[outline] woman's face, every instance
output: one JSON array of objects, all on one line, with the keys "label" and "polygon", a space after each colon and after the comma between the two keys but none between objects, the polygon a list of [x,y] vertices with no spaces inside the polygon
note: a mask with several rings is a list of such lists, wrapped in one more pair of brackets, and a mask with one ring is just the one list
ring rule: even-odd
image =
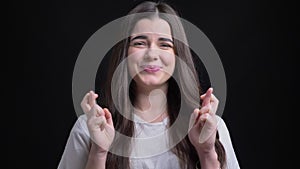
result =
[{"label": "woman's face", "polygon": [[174,71],[175,65],[175,57],[173,39],[171,33],[171,29],[168,23],[164,20],[157,17],[153,17],[155,18],[147,19],[147,18],[139,20],[136,24],[132,32],[130,39],[130,45],[128,51],[128,66],[131,77],[135,80],[137,84],[149,86],[158,86],[164,84],[170,78]]}]

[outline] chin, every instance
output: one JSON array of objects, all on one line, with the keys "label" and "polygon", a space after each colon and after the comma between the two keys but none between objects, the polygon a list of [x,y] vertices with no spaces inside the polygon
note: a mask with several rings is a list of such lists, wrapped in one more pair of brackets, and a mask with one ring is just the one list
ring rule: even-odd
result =
[{"label": "chin", "polygon": [[154,80],[141,80],[138,82],[146,86],[159,86],[165,83],[165,82],[158,81]]},{"label": "chin", "polygon": [[149,77],[140,77],[135,81],[139,84],[142,84],[143,86],[147,86],[151,87],[160,86],[166,83],[168,79],[166,78]]}]

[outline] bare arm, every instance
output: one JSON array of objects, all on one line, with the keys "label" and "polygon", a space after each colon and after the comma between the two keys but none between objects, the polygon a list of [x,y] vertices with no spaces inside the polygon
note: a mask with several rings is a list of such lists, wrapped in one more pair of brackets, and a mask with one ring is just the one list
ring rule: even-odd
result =
[{"label": "bare arm", "polygon": [[200,161],[201,167],[201,169],[218,169],[220,168],[220,164],[218,160],[218,156],[215,150],[211,150],[210,152],[205,152],[197,151],[198,156]]},{"label": "bare arm", "polygon": [[103,152],[99,151],[99,147],[94,143],[92,143],[92,144],[88,159],[85,169],[105,169],[106,160],[107,154],[107,152]]},{"label": "bare arm", "polygon": [[218,160],[218,156],[215,150],[215,146],[217,127],[217,122],[215,114],[218,106],[218,101],[216,97],[212,93],[212,88],[210,88],[205,94],[200,97],[203,101],[200,111],[197,107],[194,111],[191,116],[190,123],[190,130],[188,134],[190,140],[193,145],[197,151],[198,157],[201,165],[201,169],[220,169],[220,164]]}]

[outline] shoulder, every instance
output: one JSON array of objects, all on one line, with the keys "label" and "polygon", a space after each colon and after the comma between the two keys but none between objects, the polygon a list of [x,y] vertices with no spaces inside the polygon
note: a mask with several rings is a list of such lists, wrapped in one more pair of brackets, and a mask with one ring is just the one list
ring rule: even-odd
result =
[{"label": "shoulder", "polygon": [[217,129],[219,133],[221,143],[222,142],[223,142],[229,138],[230,138],[229,132],[227,126],[225,122],[220,116],[216,115],[217,121]]},{"label": "shoulder", "polygon": [[86,122],[87,120],[87,118],[85,114],[79,116],[72,128],[68,139],[68,147],[73,147],[70,149],[85,149],[87,150],[90,145],[90,136]]},{"label": "shoulder", "polygon": [[87,118],[85,114],[83,114],[79,116],[76,121],[72,129],[71,133],[74,134],[78,135],[78,134],[85,137],[89,137],[90,136],[89,133],[87,125]]},{"label": "shoulder", "polygon": [[217,129],[220,130],[227,130],[227,128],[226,124],[222,118],[218,115],[216,115],[217,125]]},{"label": "shoulder", "polygon": [[87,121],[87,116],[85,114],[81,114],[83,115],[78,116],[77,121],[76,119],[75,125],[78,125],[78,127],[87,127],[86,123]]},{"label": "shoulder", "polygon": [[90,138],[88,130],[86,123],[87,119],[85,115],[80,115],[77,119],[71,130],[69,137],[67,142],[62,156],[58,166],[58,169],[80,169],[84,168],[86,163],[90,148]]},{"label": "shoulder", "polygon": [[232,144],[230,133],[225,122],[224,121],[220,116],[217,116],[217,129],[219,133],[219,137],[220,141],[223,145],[226,153],[227,164],[227,168],[234,169],[238,169],[240,168],[239,165],[235,152],[234,148]]}]

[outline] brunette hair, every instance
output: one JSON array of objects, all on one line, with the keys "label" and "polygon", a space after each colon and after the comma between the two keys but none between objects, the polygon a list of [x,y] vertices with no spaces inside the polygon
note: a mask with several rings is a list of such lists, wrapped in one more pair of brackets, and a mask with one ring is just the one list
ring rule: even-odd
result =
[{"label": "brunette hair", "polygon": [[[101,84],[98,84],[100,89],[100,96],[98,100],[99,106],[108,107],[112,114],[114,123],[115,130],[120,133],[129,137],[134,136],[134,122],[130,120],[132,117],[133,111],[130,105],[134,103],[135,95],[135,82],[131,79],[126,66],[121,64],[127,57],[130,40],[130,34],[137,21],[143,18],[151,18],[155,14],[169,23],[173,37],[179,37],[173,39],[175,55],[177,56],[175,68],[173,75],[168,81],[167,104],[168,114],[170,121],[170,127],[176,120],[180,120],[180,123],[185,125],[175,128],[176,132],[170,133],[170,138],[171,142],[180,138],[184,138],[171,149],[177,155],[182,169],[194,169],[198,160],[199,160],[195,149],[186,135],[189,128],[189,119],[190,115],[196,107],[200,108],[200,101],[201,89],[196,69],[193,60],[190,48],[188,47],[185,32],[178,13],[169,5],[163,2],[157,2],[145,1],[134,7],[127,15],[132,17],[126,21],[123,29],[126,34],[125,38],[115,45],[109,58],[108,72],[105,76],[106,80],[102,80]],[[130,169],[129,157],[119,155],[109,152],[107,157],[106,168],[113,169]],[[130,140],[123,140],[116,136],[111,147],[112,149],[117,145],[122,145],[122,147],[118,146],[118,151],[124,154],[130,154]],[[219,139],[218,132],[216,138],[215,147],[221,167],[224,168],[225,160],[225,150]],[[116,91],[117,100],[113,100],[112,89]],[[185,113],[182,115],[178,112],[184,107]],[[116,74],[115,72],[118,67],[121,71]],[[140,13],[143,15],[132,15]]]}]

